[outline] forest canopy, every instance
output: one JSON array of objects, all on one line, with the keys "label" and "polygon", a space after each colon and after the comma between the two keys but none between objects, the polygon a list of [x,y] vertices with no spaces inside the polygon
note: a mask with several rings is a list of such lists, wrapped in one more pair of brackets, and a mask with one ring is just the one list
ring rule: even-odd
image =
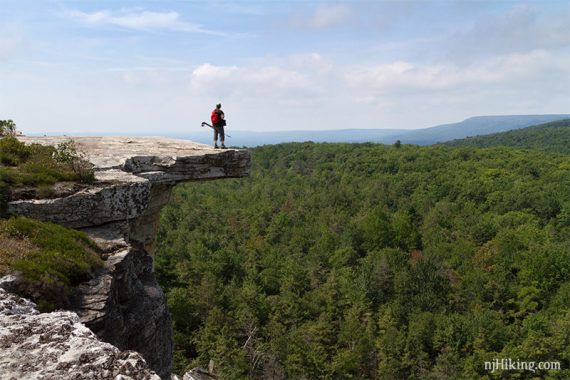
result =
[{"label": "forest canopy", "polygon": [[447,146],[462,147],[480,147],[507,146],[520,148],[545,150],[546,151],[570,154],[570,118],[557,121],[501,133],[470,137],[465,139],[455,140],[445,143]]},{"label": "forest canopy", "polygon": [[[484,362],[503,357],[532,361],[560,361],[564,370],[547,372],[552,378],[570,378],[570,159],[568,155],[511,148],[454,148],[443,146],[422,147],[405,145],[295,143],[251,149],[253,166],[250,178],[180,185],[175,189],[171,202],[162,212],[157,245],[156,272],[166,292],[174,322],[175,338],[175,373],[194,365],[206,366],[211,358],[221,379],[452,379],[507,378],[513,373],[485,371]],[[517,372],[519,377],[546,376],[546,372]]]}]

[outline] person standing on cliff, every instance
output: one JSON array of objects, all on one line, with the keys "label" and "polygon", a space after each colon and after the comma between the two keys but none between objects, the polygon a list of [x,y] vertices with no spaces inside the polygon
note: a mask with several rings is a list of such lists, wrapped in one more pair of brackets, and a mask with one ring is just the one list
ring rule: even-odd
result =
[{"label": "person standing on cliff", "polygon": [[218,136],[220,137],[221,145],[222,150],[227,148],[224,143],[225,139],[224,126],[225,128],[226,123],[225,119],[225,115],[221,108],[221,104],[217,104],[215,108],[211,114],[211,120],[214,131],[214,150],[219,148],[217,144]]}]

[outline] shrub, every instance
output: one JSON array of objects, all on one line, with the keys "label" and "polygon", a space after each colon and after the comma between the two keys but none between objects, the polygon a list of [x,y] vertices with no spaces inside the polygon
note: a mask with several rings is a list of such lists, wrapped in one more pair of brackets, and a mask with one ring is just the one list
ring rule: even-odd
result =
[{"label": "shrub", "polygon": [[75,143],[71,138],[58,144],[52,156],[55,161],[69,165],[77,177],[80,182],[91,183],[94,181],[93,165],[87,160],[85,154],[81,152],[79,152]]},{"label": "shrub", "polygon": [[31,147],[26,145],[13,136],[9,135],[0,139],[0,161],[3,165],[10,166],[15,166],[24,161],[28,159],[32,151]]},{"label": "shrub", "polygon": [[42,301],[43,309],[68,306],[69,298],[72,294],[74,286],[89,278],[94,271],[102,265],[99,248],[82,232],[70,229],[51,223],[43,222],[23,217],[13,217],[6,220],[0,220],[0,276],[9,272],[18,271],[23,275],[25,294],[20,295],[32,298],[36,301]]},{"label": "shrub", "polygon": [[16,135],[16,127],[15,123],[11,120],[0,120],[0,136],[12,136]]}]

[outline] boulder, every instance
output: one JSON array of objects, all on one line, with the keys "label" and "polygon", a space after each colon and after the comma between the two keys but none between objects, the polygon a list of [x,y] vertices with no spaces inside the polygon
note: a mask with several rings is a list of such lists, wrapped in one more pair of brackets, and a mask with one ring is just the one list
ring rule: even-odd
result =
[{"label": "boulder", "polygon": [[134,351],[121,351],[112,345],[101,341],[91,330],[81,323],[77,314],[69,311],[60,311],[49,313],[39,313],[32,302],[9,293],[0,288],[0,345],[2,354],[0,358],[0,373],[2,379],[62,379],[107,379],[160,380],[159,376],[151,370],[142,356]]}]

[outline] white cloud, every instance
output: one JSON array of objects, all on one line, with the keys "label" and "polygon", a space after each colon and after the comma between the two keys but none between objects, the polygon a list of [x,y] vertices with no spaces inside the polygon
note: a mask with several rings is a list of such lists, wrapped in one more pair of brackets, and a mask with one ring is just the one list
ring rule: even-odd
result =
[{"label": "white cloud", "polygon": [[334,84],[336,74],[332,63],[321,55],[314,52],[313,53],[292,55],[278,60],[268,58],[257,61],[255,64],[239,66],[220,66],[207,63],[201,64],[192,71],[190,86],[192,91],[207,94],[218,97],[240,97],[250,99],[254,98],[288,103],[306,101],[310,102],[318,97],[325,97],[329,95],[330,86]]},{"label": "white cloud", "polygon": [[364,91],[380,94],[401,94],[431,91],[445,91],[475,86],[509,85],[509,83],[543,81],[556,78],[566,82],[570,81],[570,66],[567,58],[560,60],[559,56],[547,51],[538,50],[528,53],[520,54],[516,53],[492,58],[473,65],[461,66],[453,63],[424,65],[401,61],[385,64],[354,67],[348,70],[344,75],[347,86]]},{"label": "white cloud", "polygon": [[[538,50],[526,53],[516,53],[489,58],[476,64],[462,66],[454,63],[432,64],[404,60],[372,65],[344,65],[331,62],[320,54],[314,53],[282,57],[278,64],[270,60],[257,62],[253,65],[218,66],[204,63],[192,70],[190,92],[197,101],[207,100],[205,104],[214,104],[218,101],[233,105],[232,115],[256,130],[264,127],[260,120],[273,119],[282,126],[277,129],[314,128],[318,125],[345,127],[349,125],[367,127],[422,127],[481,114],[524,113],[567,112],[561,105],[570,98],[566,89],[570,83],[570,67],[567,57],[549,51]],[[320,110],[314,115],[311,108]],[[256,111],[247,110],[253,106]]]},{"label": "white cloud", "polygon": [[117,11],[107,10],[102,10],[90,13],[77,10],[72,10],[67,12],[68,16],[88,25],[98,26],[107,25],[116,26],[128,29],[141,30],[167,30],[183,32],[198,33],[219,34],[219,33],[208,30],[201,25],[189,22],[182,19],[178,13],[173,11],[165,12],[155,12],[142,9],[122,9]]},{"label": "white cloud", "polygon": [[193,77],[194,84],[200,85],[200,81],[217,81],[215,82],[226,80],[232,76],[240,70],[237,66],[215,66],[207,63],[202,65],[201,65],[194,70],[192,75]]},{"label": "white cloud", "polygon": [[222,97],[232,96],[249,97],[261,96],[262,97],[281,98],[293,96],[314,96],[320,90],[318,85],[306,74],[294,69],[274,66],[247,67],[229,66],[217,66],[206,63],[199,66],[193,70],[191,80],[191,88],[196,91],[204,92]]}]

